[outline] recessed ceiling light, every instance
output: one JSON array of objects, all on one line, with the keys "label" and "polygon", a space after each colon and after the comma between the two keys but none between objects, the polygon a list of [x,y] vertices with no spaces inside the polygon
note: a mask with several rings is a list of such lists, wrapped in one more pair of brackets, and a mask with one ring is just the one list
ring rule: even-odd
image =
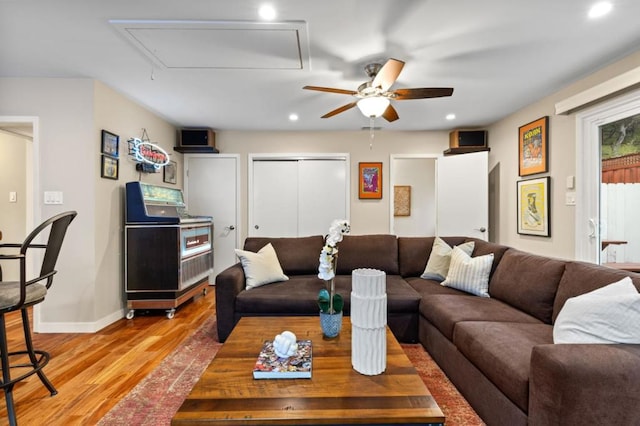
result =
[{"label": "recessed ceiling light", "polygon": [[456,115],[454,114],[447,114],[445,118],[448,120],[454,120],[456,117]]},{"label": "recessed ceiling light", "polygon": [[589,18],[593,19],[601,17],[605,15],[610,12],[612,8],[612,3],[604,1],[603,2],[599,2],[593,5],[590,9],[588,14]]},{"label": "recessed ceiling light", "polygon": [[297,114],[293,113],[289,115],[289,120],[292,121],[296,121],[300,118],[299,117]]},{"label": "recessed ceiling light", "polygon": [[267,20],[274,20],[276,17],[276,11],[274,7],[272,5],[268,4],[263,4],[259,9],[259,14],[262,19]]}]

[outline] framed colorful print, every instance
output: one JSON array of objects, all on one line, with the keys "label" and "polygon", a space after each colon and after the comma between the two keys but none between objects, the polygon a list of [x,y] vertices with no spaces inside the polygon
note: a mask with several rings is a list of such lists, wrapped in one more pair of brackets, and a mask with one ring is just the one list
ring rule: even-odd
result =
[{"label": "framed colorful print", "polygon": [[550,237],[550,198],[549,193],[550,177],[544,177],[518,181],[517,184],[517,234]]},{"label": "framed colorful print", "polygon": [[101,155],[101,177],[109,179],[118,180],[119,164],[119,159],[111,157],[107,155]]},{"label": "framed colorful print", "polygon": [[382,162],[359,162],[359,199],[382,199]]},{"label": "framed colorful print", "polygon": [[109,132],[105,130],[102,130],[101,149],[102,154],[117,158],[118,158],[119,154],[119,136]]},{"label": "framed colorful print", "polygon": [[410,216],[411,198],[411,186],[406,186],[394,186],[394,216]]},{"label": "framed colorful print", "polygon": [[548,171],[548,116],[545,116],[523,126],[519,127],[518,151],[519,159],[519,176],[526,176],[539,173],[544,173]]},{"label": "framed colorful print", "polygon": [[169,163],[163,167],[163,181],[167,183],[176,184],[177,180],[177,163],[174,161],[169,161]]}]

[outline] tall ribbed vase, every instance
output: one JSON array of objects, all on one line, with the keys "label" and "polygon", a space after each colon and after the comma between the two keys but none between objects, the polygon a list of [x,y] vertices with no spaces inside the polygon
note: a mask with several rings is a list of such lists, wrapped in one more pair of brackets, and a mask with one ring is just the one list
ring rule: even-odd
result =
[{"label": "tall ribbed vase", "polygon": [[364,375],[378,375],[386,370],[386,335],[387,311],[386,274],[382,271],[371,269],[357,269],[352,271],[351,315],[352,331],[352,365],[355,370]]}]

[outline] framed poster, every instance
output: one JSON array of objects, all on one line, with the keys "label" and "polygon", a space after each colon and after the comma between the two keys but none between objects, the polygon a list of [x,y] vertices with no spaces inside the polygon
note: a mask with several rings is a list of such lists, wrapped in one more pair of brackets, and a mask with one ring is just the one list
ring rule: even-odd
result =
[{"label": "framed poster", "polygon": [[109,132],[105,130],[102,130],[101,146],[101,150],[102,154],[110,156],[118,159],[119,153],[119,136]]},{"label": "framed poster", "polygon": [[544,177],[518,181],[517,184],[517,234],[550,237],[550,198],[549,193],[550,177]]},{"label": "framed poster", "polygon": [[177,163],[174,161],[169,161],[169,163],[164,166],[163,169],[163,181],[167,183],[176,184],[177,180]]},{"label": "framed poster", "polygon": [[382,199],[382,162],[359,162],[359,199]]},{"label": "framed poster", "polygon": [[544,173],[548,171],[548,116],[545,116],[523,126],[519,127],[518,151],[519,161],[519,176],[525,176],[540,173]]},{"label": "framed poster", "polygon": [[107,155],[101,155],[101,177],[109,179],[118,180],[119,164],[119,159],[111,157]]},{"label": "framed poster", "polygon": [[394,186],[394,216],[410,216],[411,198],[411,186],[406,186]]}]

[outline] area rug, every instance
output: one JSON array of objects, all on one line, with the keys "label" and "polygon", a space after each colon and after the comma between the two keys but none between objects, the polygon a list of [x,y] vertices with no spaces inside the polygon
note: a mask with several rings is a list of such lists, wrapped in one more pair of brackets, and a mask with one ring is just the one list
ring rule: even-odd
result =
[{"label": "area rug", "polygon": [[[155,369],[99,421],[98,426],[153,426],[170,425],[171,420],[190,391],[222,345],[218,342],[215,318],[208,319]],[[420,344],[402,344],[403,349],[430,391],[445,415],[447,426],[478,426],[485,425]]]}]

